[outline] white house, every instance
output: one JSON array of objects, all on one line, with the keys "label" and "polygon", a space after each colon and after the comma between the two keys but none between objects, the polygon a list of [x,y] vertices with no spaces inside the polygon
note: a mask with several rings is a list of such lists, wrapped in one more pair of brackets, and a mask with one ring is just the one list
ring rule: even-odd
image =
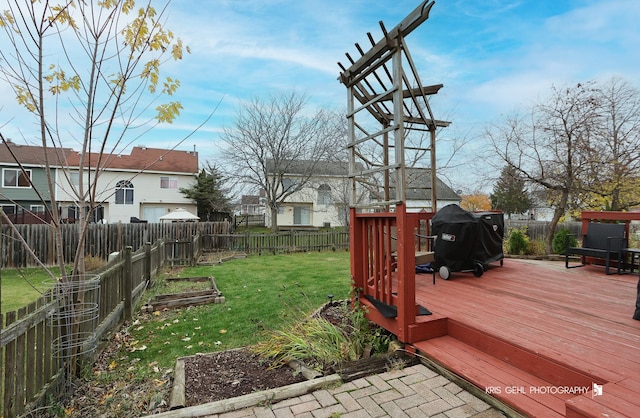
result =
[{"label": "white house", "polygon": [[[348,183],[347,179],[348,171],[348,163],[332,162],[324,162],[315,169],[314,175],[308,180],[302,188],[291,195],[279,206],[277,223],[279,227],[317,227],[346,225],[348,214]],[[287,188],[293,183],[298,182],[307,171],[305,167],[305,161],[299,161],[291,165],[291,172],[283,173],[281,186]],[[267,209],[265,216],[265,223],[271,226],[271,211]],[[301,168],[301,172],[296,172],[295,167]]]},{"label": "white house", "polygon": [[[92,169],[84,172],[85,184],[98,176],[97,183],[96,210],[94,214],[94,221],[110,222],[128,222],[138,219],[154,223],[159,221],[160,217],[178,208],[183,208],[196,215],[197,207],[194,201],[187,198],[180,192],[180,188],[189,188],[195,183],[198,172],[198,154],[194,151],[184,151],[139,147],[134,147],[129,154],[115,154],[103,155],[101,161],[98,154],[89,155],[85,164],[93,167],[100,166],[99,170]],[[73,191],[79,187],[79,175],[80,155],[75,152],[67,156],[68,163],[58,177],[56,192],[57,199],[62,210],[62,217],[75,219],[79,210]]]},{"label": "white house", "polygon": [[[330,225],[335,226],[348,224],[349,187],[348,174],[348,162],[327,162],[321,164],[303,188],[287,198],[278,209],[278,226],[302,226],[320,227]],[[419,168],[407,168],[405,175],[407,176],[406,203],[408,211],[417,212],[422,210],[431,211],[431,178],[429,169]],[[460,204],[462,198],[438,178],[436,179],[437,207],[440,208],[452,203]],[[301,174],[293,172],[283,174],[282,186],[287,187],[293,182],[299,181]],[[368,203],[364,200],[383,200],[383,196],[376,196],[371,190],[367,195],[359,189],[358,193],[363,203]],[[271,212],[266,210],[266,225],[271,225]],[[392,178],[390,193],[394,194],[394,182]],[[299,162],[297,166],[301,167],[305,162]],[[370,184],[377,183],[372,180]]]}]

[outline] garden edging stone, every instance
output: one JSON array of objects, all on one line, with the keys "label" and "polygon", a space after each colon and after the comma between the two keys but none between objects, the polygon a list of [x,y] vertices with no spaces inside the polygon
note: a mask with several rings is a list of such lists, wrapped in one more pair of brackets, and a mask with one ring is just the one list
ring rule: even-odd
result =
[{"label": "garden edging stone", "polygon": [[[311,392],[315,390],[341,384],[342,380],[338,374],[329,375],[278,388],[266,390],[236,397],[194,406],[175,409],[158,414],[153,415],[148,417],[158,417],[183,418],[204,416],[233,411],[244,408],[255,406],[261,403],[273,402],[303,395]],[[176,381],[181,378],[178,375],[179,371],[176,367]],[[184,381],[184,369],[183,367],[181,380]],[[184,383],[182,397],[184,400]]]}]

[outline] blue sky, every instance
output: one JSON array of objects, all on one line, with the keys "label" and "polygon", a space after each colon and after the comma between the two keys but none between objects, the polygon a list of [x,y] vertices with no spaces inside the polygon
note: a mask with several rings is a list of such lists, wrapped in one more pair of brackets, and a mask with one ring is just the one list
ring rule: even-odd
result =
[{"label": "blue sky", "polygon": [[[438,0],[433,8],[429,19],[407,37],[406,41],[425,85],[441,83],[445,86],[432,101],[435,117],[453,122],[451,127],[441,133],[442,142],[455,137],[467,140],[466,152],[454,156],[458,165],[477,159],[477,154],[490,152],[482,137],[484,126],[517,109],[525,109],[549,93],[551,87],[619,76],[640,88],[640,3],[636,0]],[[340,70],[336,62],[347,63],[345,51],[357,58],[356,42],[368,49],[367,31],[378,41],[382,35],[378,23],[381,19],[390,30],[419,4],[419,0],[374,1],[351,0],[172,0],[167,26],[192,49],[182,62],[168,64],[165,69],[183,83],[177,97],[184,106],[182,116],[173,124],[157,128],[137,142],[148,146],[168,147],[188,135],[219,105],[209,122],[183,142],[181,149],[198,149],[201,161],[216,161],[221,130],[232,125],[234,116],[243,100],[294,91],[309,95],[311,105],[339,110],[346,108],[346,88],[337,81]],[[472,192],[480,179],[465,173],[456,176],[450,173],[456,189]],[[448,161],[447,146],[439,147],[438,161]],[[0,125],[11,117],[6,106]]]}]

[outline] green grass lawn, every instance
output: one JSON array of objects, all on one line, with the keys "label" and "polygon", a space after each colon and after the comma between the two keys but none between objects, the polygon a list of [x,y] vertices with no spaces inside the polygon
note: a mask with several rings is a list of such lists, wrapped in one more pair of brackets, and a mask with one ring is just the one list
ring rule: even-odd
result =
[{"label": "green grass lawn", "polygon": [[[214,276],[217,287],[225,298],[225,303],[178,309],[139,317],[137,324],[130,329],[131,339],[128,349],[128,361],[139,365],[150,364],[161,367],[172,367],[177,357],[203,352],[210,352],[251,345],[265,338],[265,331],[284,328],[289,323],[314,310],[327,301],[330,294],[337,300],[348,298],[350,294],[350,268],[348,252],[319,252],[279,255],[249,256],[243,259],[234,259],[215,266],[205,266],[166,271],[166,277]],[[166,292],[158,278],[158,285],[144,296],[145,302],[155,294]]]},{"label": "green grass lawn", "polygon": [[[27,305],[32,302],[36,301],[47,288],[46,281],[51,279],[41,268],[29,268],[27,269],[4,269],[0,272],[1,300],[1,305],[0,310],[2,313],[14,311]],[[51,270],[55,273],[59,272],[59,269],[55,268]]]},{"label": "green grass lawn", "polygon": [[[337,300],[349,298],[351,287],[349,253],[345,251],[300,253],[281,255],[256,255],[230,260],[218,265],[167,269],[154,279],[155,286],[147,291],[140,302],[145,303],[155,295],[176,289],[176,284],[164,286],[166,277],[191,277],[212,276],[225,299],[224,303],[169,310],[153,313],[137,313],[131,322],[119,328],[111,340],[107,356],[86,370],[91,385],[106,388],[103,396],[95,401],[110,416],[137,416],[145,414],[145,407],[156,399],[165,398],[170,388],[170,375],[177,358],[202,353],[212,352],[253,345],[268,338],[268,331],[287,329],[291,324],[315,310],[327,301],[330,294]],[[39,293],[25,282],[18,274],[2,270],[2,311],[15,310],[37,299]],[[36,288],[42,290],[41,284],[46,277],[37,269],[31,269],[27,275]],[[126,396],[136,387],[137,398]]]}]

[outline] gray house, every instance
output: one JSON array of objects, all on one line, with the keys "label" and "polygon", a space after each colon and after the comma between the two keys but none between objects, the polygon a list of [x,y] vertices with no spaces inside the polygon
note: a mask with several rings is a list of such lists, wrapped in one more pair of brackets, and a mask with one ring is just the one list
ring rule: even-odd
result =
[{"label": "gray house", "polygon": [[[422,210],[428,211],[432,211],[431,194],[432,187],[431,172],[429,168],[405,168],[405,175],[407,180],[406,184],[406,206],[408,211],[415,212]],[[449,204],[460,204],[462,199],[458,194],[441,180],[436,177],[436,184],[437,210]],[[391,195],[395,193],[394,186],[395,182],[393,178],[391,180]]]}]

